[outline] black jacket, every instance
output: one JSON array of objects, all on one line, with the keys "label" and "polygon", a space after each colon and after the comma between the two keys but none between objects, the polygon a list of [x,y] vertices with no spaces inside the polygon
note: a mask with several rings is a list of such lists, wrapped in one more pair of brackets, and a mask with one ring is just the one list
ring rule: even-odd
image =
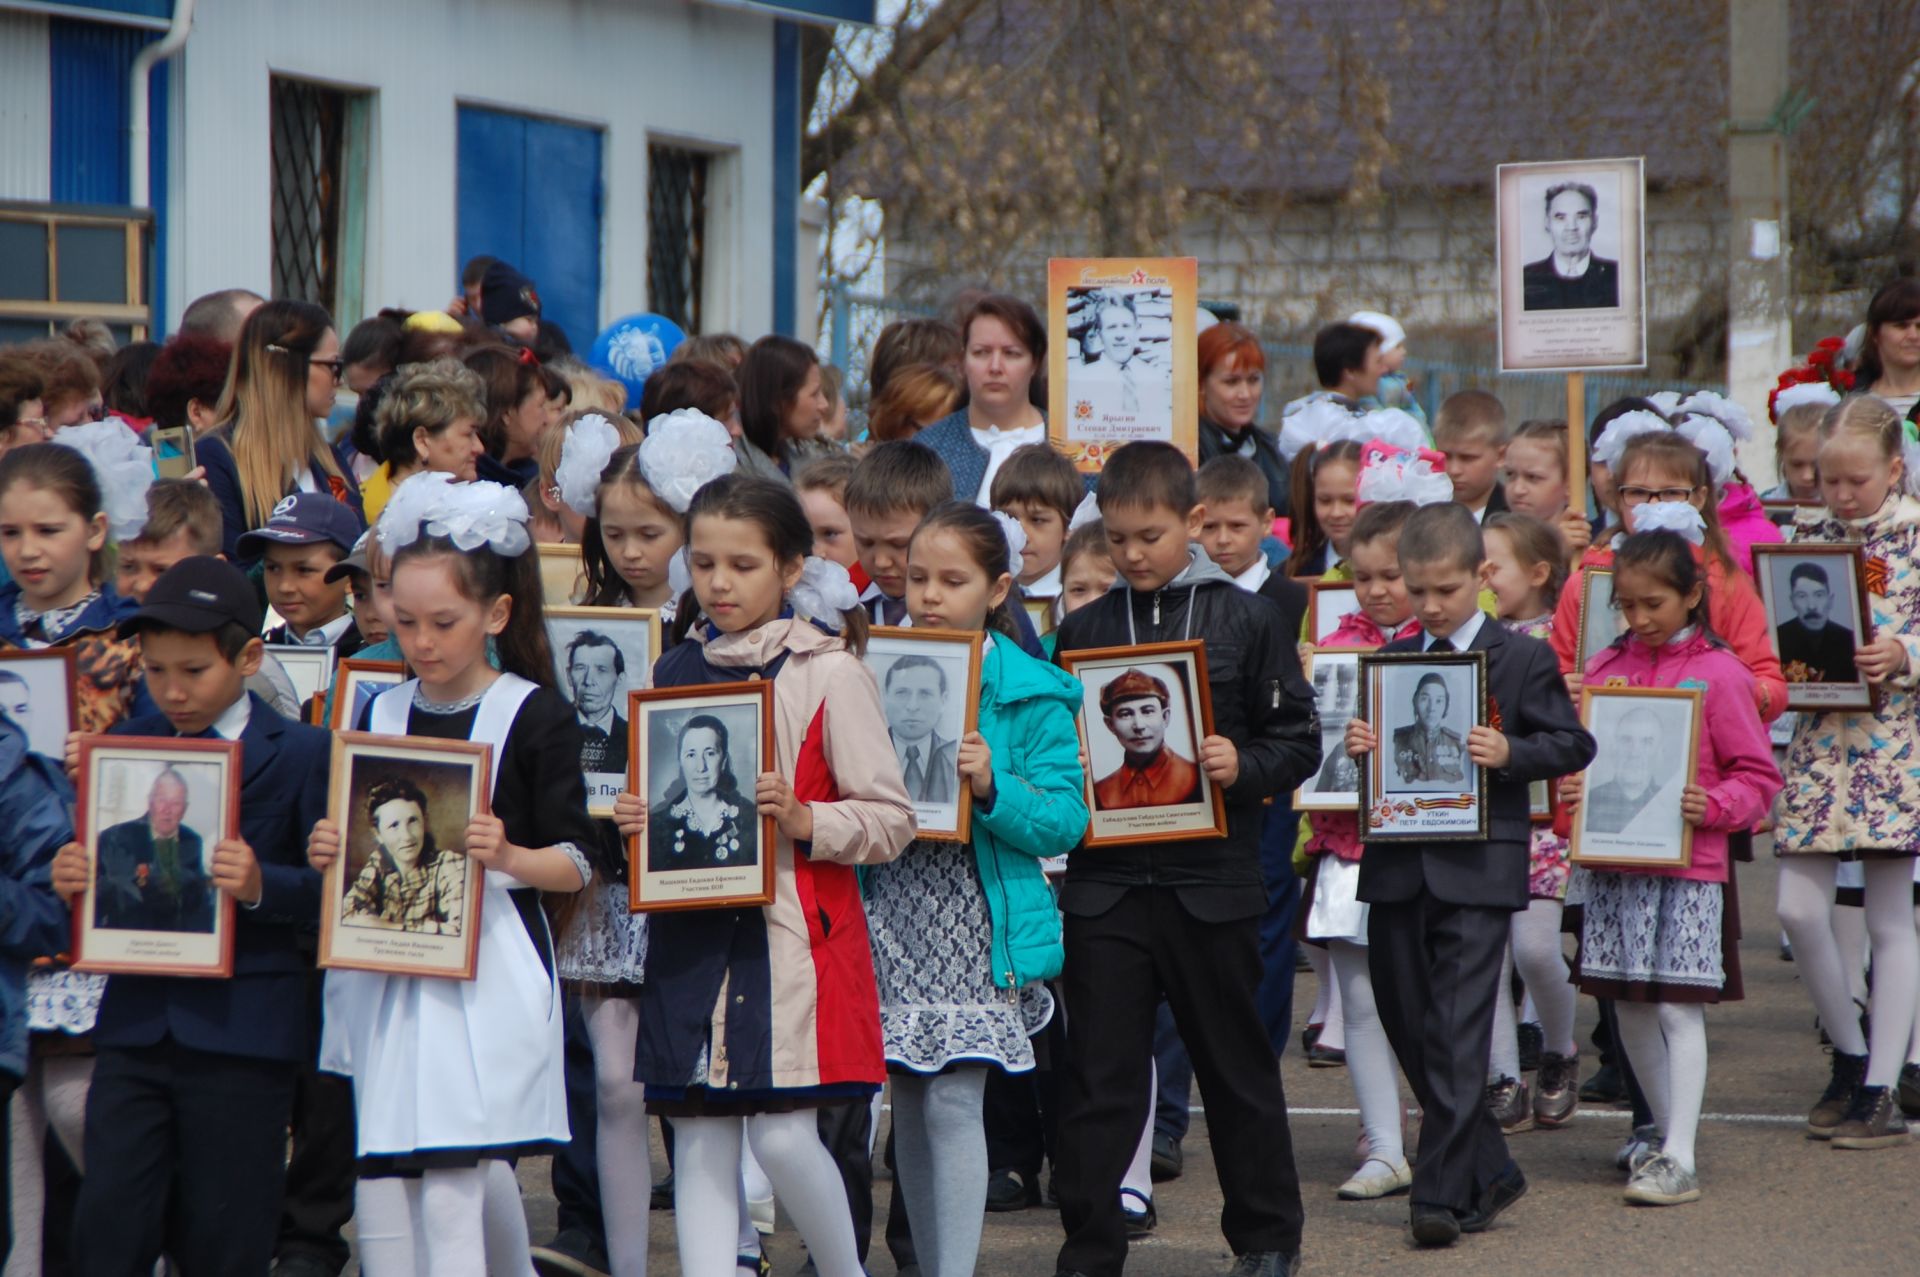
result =
[{"label": "black jacket", "polygon": [[[1583,771],[1593,759],[1596,745],[1574,711],[1555,653],[1547,643],[1508,631],[1491,617],[1483,621],[1468,650],[1486,651],[1490,720],[1498,710],[1498,728],[1507,736],[1512,753],[1507,767],[1489,776],[1490,834],[1487,841],[1384,845],[1369,850],[1362,860],[1357,894],[1362,901],[1384,903],[1410,902],[1424,889],[1436,899],[1453,904],[1518,909],[1527,908],[1529,848],[1532,830],[1528,790],[1531,781],[1554,779]],[[1419,652],[1425,644],[1424,632],[1382,647],[1384,653]]]},{"label": "black jacket", "polygon": [[1269,502],[1276,518],[1289,518],[1290,502],[1290,472],[1286,460],[1279,454],[1275,437],[1257,425],[1250,425],[1241,435],[1231,434],[1223,427],[1203,416],[1198,425],[1199,456],[1202,464],[1218,456],[1239,454],[1242,444],[1250,440],[1254,449],[1250,457],[1266,476],[1269,489]]},{"label": "black jacket", "polygon": [[1286,796],[1318,768],[1321,739],[1311,689],[1302,675],[1293,638],[1278,607],[1266,597],[1242,590],[1195,545],[1189,567],[1160,590],[1140,594],[1120,582],[1106,596],[1065,617],[1057,632],[1056,661],[1069,652],[1198,638],[1204,640],[1214,733],[1233,742],[1239,751],[1240,776],[1224,793],[1228,833],[1226,837],[1077,850],[1070,859],[1060,904],[1067,913],[1095,917],[1112,907],[1130,887],[1172,886],[1185,910],[1202,921],[1223,922],[1259,916],[1267,907],[1258,847],[1266,799]]},{"label": "black jacket", "polygon": [[1257,593],[1274,601],[1285,618],[1286,634],[1296,636],[1301,634],[1308,605],[1309,591],[1301,581],[1286,575],[1282,569],[1283,565],[1275,565]]}]

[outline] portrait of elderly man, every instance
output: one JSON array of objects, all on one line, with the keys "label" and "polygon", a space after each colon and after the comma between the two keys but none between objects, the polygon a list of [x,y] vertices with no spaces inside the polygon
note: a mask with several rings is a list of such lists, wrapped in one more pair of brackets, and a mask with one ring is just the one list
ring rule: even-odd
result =
[{"label": "portrait of elderly man", "polygon": [[957,740],[941,738],[936,730],[947,713],[950,691],[946,672],[939,662],[927,656],[911,654],[900,657],[888,669],[884,677],[883,706],[889,725],[889,735],[895,750],[910,800],[916,803],[945,804],[958,801]]},{"label": "portrait of elderly man", "polygon": [[1852,629],[1831,619],[1834,596],[1828,572],[1821,565],[1811,562],[1796,563],[1789,573],[1789,600],[1794,615],[1776,627],[1778,653],[1785,677],[1789,683],[1854,683],[1859,677],[1855,663],[1857,637]]},{"label": "portrait of elderly man", "polygon": [[430,825],[426,795],[412,780],[402,778],[377,781],[368,795],[367,809],[375,846],[346,895],[341,910],[342,924],[457,937],[461,934],[467,883],[467,859],[461,850],[439,848]]},{"label": "portrait of elderly man", "polygon": [[1584,799],[1587,808],[1585,829],[1600,834],[1656,834],[1663,831],[1652,826],[1651,818],[1643,818],[1650,801],[1663,789],[1664,779],[1672,773],[1670,751],[1660,717],[1645,707],[1635,707],[1622,714],[1610,738],[1604,742],[1602,753],[1613,769],[1610,780],[1591,787]]},{"label": "portrait of elderly man", "polygon": [[1106,728],[1120,743],[1124,756],[1120,766],[1094,784],[1095,807],[1106,810],[1185,804],[1198,801],[1200,774],[1196,764],[1166,745],[1165,737],[1170,725],[1170,692],[1164,681],[1137,669],[1128,669],[1110,682],[1100,692],[1100,706]]},{"label": "portrait of elderly man", "polygon": [[1450,709],[1450,693],[1443,675],[1429,672],[1418,679],[1413,699],[1414,722],[1395,728],[1392,736],[1393,754],[1397,774],[1401,785],[1460,784],[1466,781],[1468,765],[1463,737],[1443,725]]},{"label": "portrait of elderly man", "polygon": [[565,670],[569,692],[582,730],[581,769],[587,773],[626,773],[628,766],[628,722],[620,713],[620,694],[625,685],[626,664],[624,655],[611,637],[593,630],[580,630],[568,644]]},{"label": "portrait of elderly man", "polygon": [[1523,271],[1523,309],[1528,311],[1574,309],[1609,308],[1619,307],[1619,263],[1597,256],[1591,249],[1600,205],[1596,190],[1589,184],[1563,181],[1548,188],[1545,197],[1545,228],[1552,244],[1552,252],[1541,260],[1525,264]]},{"label": "portrait of elderly man", "polygon": [[146,814],[142,818],[111,826],[100,834],[97,851],[97,884],[94,921],[97,928],[208,933],[214,930],[214,889],[205,865],[203,835],[183,823],[188,809],[188,786],[179,772],[169,767],[158,774],[149,790]]}]

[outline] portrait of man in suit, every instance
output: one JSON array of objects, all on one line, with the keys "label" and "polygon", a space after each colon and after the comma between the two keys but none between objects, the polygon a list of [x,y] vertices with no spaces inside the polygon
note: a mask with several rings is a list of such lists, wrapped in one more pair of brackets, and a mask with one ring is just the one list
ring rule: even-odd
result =
[{"label": "portrait of man in suit", "polygon": [[1860,679],[1854,662],[1858,639],[1853,629],[1832,619],[1834,595],[1827,569],[1815,562],[1804,561],[1794,564],[1789,573],[1789,599],[1794,615],[1776,627],[1778,653],[1785,677],[1789,683],[1853,683]]},{"label": "portrait of man in suit", "polygon": [[1641,705],[1623,712],[1613,731],[1605,736],[1601,755],[1612,767],[1612,777],[1592,787],[1586,796],[1585,830],[1601,834],[1653,835],[1662,831],[1654,827],[1661,813],[1647,808],[1663,786],[1663,777],[1669,774],[1665,741],[1667,732],[1657,714]]},{"label": "portrait of man in suit", "polygon": [[1443,725],[1450,709],[1451,696],[1444,676],[1430,671],[1419,678],[1413,698],[1414,721],[1394,729],[1392,738],[1394,765],[1401,786],[1430,788],[1435,782],[1453,785],[1466,783],[1468,766],[1464,737]]},{"label": "portrait of man in suit", "polygon": [[1105,685],[1099,696],[1104,726],[1119,741],[1124,755],[1120,766],[1094,783],[1095,807],[1104,810],[1187,804],[1198,800],[1200,774],[1196,764],[1168,746],[1165,739],[1170,724],[1170,692],[1165,682],[1138,669],[1128,669]]},{"label": "portrait of man in suit", "polygon": [[1553,246],[1548,256],[1523,266],[1523,309],[1528,311],[1611,308],[1619,307],[1619,263],[1600,257],[1591,250],[1600,206],[1595,187],[1583,182],[1560,182],[1548,187],[1545,196],[1545,228]]},{"label": "portrait of man in suit", "polygon": [[594,630],[581,630],[569,641],[565,671],[571,699],[580,723],[582,740],[581,769],[588,773],[626,773],[628,766],[628,721],[619,713],[620,693],[625,685],[626,659],[613,638]]},{"label": "portrait of man in suit", "polygon": [[144,817],[109,826],[98,839],[94,926],[113,929],[210,933],[214,930],[213,887],[205,865],[202,835],[183,823],[188,810],[188,785],[181,773],[169,767],[158,774],[149,791]]},{"label": "portrait of man in suit", "polygon": [[958,799],[957,740],[941,738],[937,730],[948,711],[950,688],[947,672],[939,661],[924,655],[910,654],[899,657],[884,673],[883,704],[888,721],[890,738],[896,751],[910,801],[922,804],[950,804]]},{"label": "portrait of man in suit", "polygon": [[9,669],[0,668],[0,716],[4,716],[30,738],[33,736],[33,714],[32,689],[23,677]]},{"label": "portrait of man in suit", "polygon": [[1082,338],[1084,350],[1090,352],[1084,362],[1070,371],[1074,399],[1086,401],[1096,419],[1130,420],[1150,411],[1163,410],[1171,392],[1170,370],[1144,353],[1138,304],[1139,294],[1153,290],[1101,291],[1091,302],[1095,320]]}]

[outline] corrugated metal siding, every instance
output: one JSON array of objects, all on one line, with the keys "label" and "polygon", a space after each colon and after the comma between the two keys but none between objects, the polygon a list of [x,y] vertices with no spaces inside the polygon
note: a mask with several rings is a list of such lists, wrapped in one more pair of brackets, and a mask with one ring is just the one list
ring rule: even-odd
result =
[{"label": "corrugated metal siding", "polygon": [[0,199],[46,200],[50,193],[50,104],[48,20],[42,15],[0,11]]}]

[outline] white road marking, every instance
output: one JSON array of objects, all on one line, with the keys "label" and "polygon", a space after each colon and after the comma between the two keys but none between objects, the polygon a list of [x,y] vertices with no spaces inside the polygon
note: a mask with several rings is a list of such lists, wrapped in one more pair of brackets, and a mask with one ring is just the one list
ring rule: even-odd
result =
[{"label": "white road marking", "polygon": [[[1741,1124],[1763,1124],[1804,1125],[1806,1118],[1799,1116],[1771,1114],[1737,1113],[1703,1113],[1701,1120]],[[1358,1116],[1358,1108],[1320,1107],[1299,1107],[1289,1106],[1289,1116]],[[1580,1118],[1630,1120],[1632,1114],[1626,1110],[1584,1108],[1576,1111],[1575,1116]],[[1194,1105],[1188,1110],[1195,1115],[1203,1114],[1204,1110]]]}]

